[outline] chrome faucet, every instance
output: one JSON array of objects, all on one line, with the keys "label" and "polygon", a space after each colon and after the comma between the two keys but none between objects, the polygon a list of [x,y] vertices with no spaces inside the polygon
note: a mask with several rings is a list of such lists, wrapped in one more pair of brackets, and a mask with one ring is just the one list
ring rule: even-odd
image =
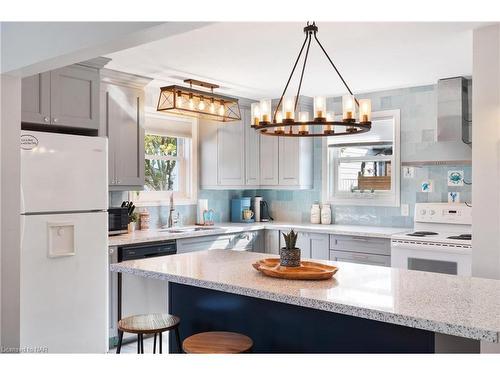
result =
[{"label": "chrome faucet", "polygon": [[168,221],[168,228],[172,228],[174,223],[173,212],[175,212],[173,193],[172,191],[170,198],[170,205]]}]

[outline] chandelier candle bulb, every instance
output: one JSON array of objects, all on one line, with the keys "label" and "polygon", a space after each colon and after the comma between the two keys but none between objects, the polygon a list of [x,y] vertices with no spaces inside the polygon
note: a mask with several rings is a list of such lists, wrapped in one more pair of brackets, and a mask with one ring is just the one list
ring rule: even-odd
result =
[{"label": "chandelier candle bulb", "polygon": [[280,124],[281,123],[283,122],[283,115],[281,111],[277,111],[276,116],[276,123]]},{"label": "chandelier candle bulb", "polygon": [[286,97],[288,98],[284,98],[283,109],[283,118],[287,120],[294,120],[294,98],[292,97]]},{"label": "chandelier candle bulb", "polygon": [[252,103],[251,106],[251,116],[253,120],[253,125],[259,125],[260,119],[260,107],[259,103]]},{"label": "chandelier candle bulb", "polygon": [[264,99],[260,101],[260,111],[262,120],[261,122],[265,123],[269,123],[271,120],[271,99]]},{"label": "chandelier candle bulb", "polygon": [[366,123],[371,121],[371,100],[369,99],[361,99],[359,102],[360,113],[360,117],[359,121],[362,123]]},{"label": "chandelier candle bulb", "polygon": [[355,119],[355,103],[354,96],[352,95],[344,95],[342,98],[343,118],[344,121],[350,121]]},{"label": "chandelier candle bulb", "polygon": [[[305,123],[309,121],[309,113],[307,112],[299,112],[299,120],[301,123]],[[307,134],[309,131],[309,126],[306,124],[301,124],[299,127],[299,134]]]},{"label": "chandelier candle bulb", "polygon": [[323,96],[316,96],[314,99],[314,117],[317,119],[324,119],[326,114],[326,98]]}]

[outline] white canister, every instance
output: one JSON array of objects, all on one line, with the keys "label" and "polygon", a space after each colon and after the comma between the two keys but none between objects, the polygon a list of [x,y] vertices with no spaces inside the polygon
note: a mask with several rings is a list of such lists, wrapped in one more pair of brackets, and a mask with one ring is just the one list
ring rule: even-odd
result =
[{"label": "white canister", "polygon": [[331,208],[329,204],[323,204],[321,207],[321,224],[331,224],[332,215],[331,212]]},{"label": "white canister", "polygon": [[312,205],[310,215],[310,219],[312,224],[320,224],[321,220],[321,212],[320,205],[317,203],[316,203]]},{"label": "white canister", "polygon": [[263,198],[259,196],[255,196],[254,199],[254,203],[253,207],[254,215],[255,222],[260,222],[261,218],[261,214],[260,209],[261,203]]}]

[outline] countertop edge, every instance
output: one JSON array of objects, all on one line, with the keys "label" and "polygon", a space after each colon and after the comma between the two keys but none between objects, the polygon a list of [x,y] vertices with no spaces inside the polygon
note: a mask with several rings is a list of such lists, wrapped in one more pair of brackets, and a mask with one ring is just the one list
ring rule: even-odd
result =
[{"label": "countertop edge", "polygon": [[[108,244],[109,247],[161,241],[186,239],[200,237],[216,235],[233,234],[249,231],[268,230],[276,230],[289,229],[293,228],[303,232],[318,233],[333,235],[341,235],[365,237],[375,238],[390,239],[393,234],[407,231],[411,228],[396,228],[395,232],[390,234],[373,231],[368,231],[364,226],[359,226],[359,230],[352,230],[340,229],[327,225],[323,228],[304,223],[279,223],[263,222],[250,224],[242,223],[233,223],[234,229],[226,224],[220,224],[222,228],[205,231],[196,232],[176,233],[156,232],[155,230],[145,231],[145,238],[124,238],[119,236],[110,236]],[[391,227],[379,227],[385,229]]]},{"label": "countertop edge", "polygon": [[303,297],[298,297],[275,293],[262,291],[256,289],[209,281],[205,281],[188,277],[143,270],[133,269],[128,267],[124,267],[119,264],[110,264],[110,271],[115,272],[120,272],[155,279],[174,282],[182,284],[252,297],[304,307],[362,318],[393,324],[455,336],[495,343],[498,343],[498,332],[485,329],[469,327],[424,319],[420,319],[409,316],[405,316],[398,314],[353,306],[332,302],[319,301],[314,299]]}]

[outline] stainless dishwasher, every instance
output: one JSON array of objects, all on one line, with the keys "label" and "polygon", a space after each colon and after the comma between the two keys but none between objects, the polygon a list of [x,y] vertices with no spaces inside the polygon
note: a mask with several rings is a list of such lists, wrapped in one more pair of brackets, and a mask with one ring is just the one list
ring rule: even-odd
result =
[{"label": "stainless dishwasher", "polygon": [[[156,280],[129,274],[118,273],[117,278],[117,287],[116,296],[117,300],[116,317],[112,317],[117,321],[124,317],[132,315],[141,314],[168,312],[168,291],[167,282],[160,280]],[[176,240],[121,246],[117,247],[117,262],[165,256],[176,254],[177,250]],[[125,334],[124,339],[131,338],[135,338],[136,335],[129,335]]]}]

